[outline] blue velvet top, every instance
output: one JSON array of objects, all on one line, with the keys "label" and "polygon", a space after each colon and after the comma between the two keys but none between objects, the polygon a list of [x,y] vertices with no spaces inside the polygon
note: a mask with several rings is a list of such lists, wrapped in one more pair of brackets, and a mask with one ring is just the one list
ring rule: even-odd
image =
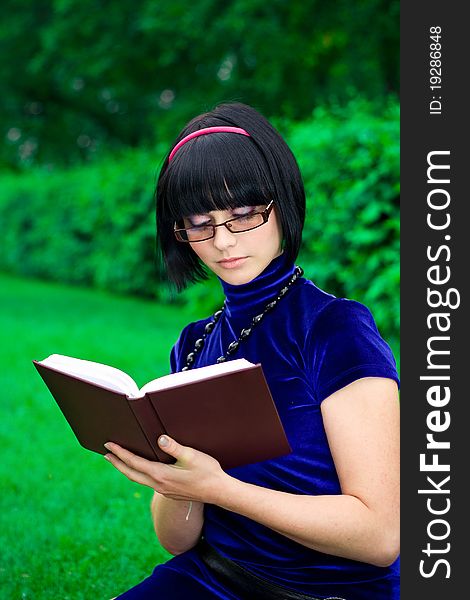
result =
[{"label": "blue velvet top", "polygon": [[[398,382],[395,362],[390,348],[380,336],[370,311],[363,304],[326,293],[302,276],[293,286],[288,293],[241,344],[233,358],[245,358],[253,363],[261,364],[293,452],[286,456],[229,470],[230,475],[246,482],[294,494],[323,495],[341,494],[340,485],[324,429],[320,408],[321,402],[335,391],[360,378],[373,376],[390,378]],[[213,505],[206,505],[203,535],[217,550],[258,575],[274,582],[318,597],[339,596],[349,599],[398,599],[398,559],[391,567],[383,568],[318,552],[289,539],[248,518]],[[199,367],[215,363],[228,346],[277,293],[294,272],[294,266],[281,254],[256,278],[249,283],[236,286],[220,280],[226,296],[226,310],[210,335],[194,366]],[[186,357],[201,334],[210,317],[185,327],[172,350],[170,359],[172,371],[178,371],[184,366]]]}]

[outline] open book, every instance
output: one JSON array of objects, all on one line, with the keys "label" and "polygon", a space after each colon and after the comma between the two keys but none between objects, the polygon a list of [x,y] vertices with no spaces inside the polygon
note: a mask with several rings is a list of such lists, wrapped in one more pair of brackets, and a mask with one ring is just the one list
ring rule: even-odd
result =
[{"label": "open book", "polygon": [[33,363],[53,396],[82,446],[105,455],[104,443],[111,441],[145,458],[170,463],[175,460],[158,447],[157,440],[161,434],[166,433],[180,443],[204,452],[216,458],[224,469],[269,459],[289,453],[291,450],[260,364],[255,365],[244,359],[240,359],[168,375],[150,381],[140,389],[131,377],[119,369],[103,364],[56,354]]}]

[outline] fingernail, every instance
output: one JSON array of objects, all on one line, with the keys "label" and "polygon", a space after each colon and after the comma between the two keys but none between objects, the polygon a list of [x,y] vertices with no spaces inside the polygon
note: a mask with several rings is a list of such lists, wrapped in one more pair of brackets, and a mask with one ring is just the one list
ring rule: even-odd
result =
[{"label": "fingernail", "polygon": [[110,450],[109,443],[105,443],[104,446],[107,450]]},{"label": "fingernail", "polygon": [[169,443],[168,437],[167,437],[163,435],[159,438],[158,442],[160,446],[167,446]]},{"label": "fingernail", "polygon": [[104,457],[108,462],[110,460],[109,455],[104,455]]}]

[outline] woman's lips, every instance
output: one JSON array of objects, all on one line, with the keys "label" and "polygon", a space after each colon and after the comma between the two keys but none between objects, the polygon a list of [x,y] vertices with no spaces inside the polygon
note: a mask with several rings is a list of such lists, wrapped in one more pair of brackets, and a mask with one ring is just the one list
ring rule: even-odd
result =
[{"label": "woman's lips", "polygon": [[242,265],[244,261],[245,261],[247,257],[237,257],[239,258],[228,259],[220,261],[219,261],[218,265],[219,263],[223,268],[232,269]]}]

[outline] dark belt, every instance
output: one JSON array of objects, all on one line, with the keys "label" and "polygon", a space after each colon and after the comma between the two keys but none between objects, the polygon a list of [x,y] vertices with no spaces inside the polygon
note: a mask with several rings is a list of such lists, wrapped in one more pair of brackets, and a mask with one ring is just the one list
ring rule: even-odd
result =
[{"label": "dark belt", "polygon": [[[322,600],[296,591],[273,583],[252,573],[232,560],[219,554],[205,539],[201,539],[197,544],[196,549],[204,564],[214,572],[222,583],[239,596],[241,600]],[[334,600],[330,596],[330,600]]]}]

